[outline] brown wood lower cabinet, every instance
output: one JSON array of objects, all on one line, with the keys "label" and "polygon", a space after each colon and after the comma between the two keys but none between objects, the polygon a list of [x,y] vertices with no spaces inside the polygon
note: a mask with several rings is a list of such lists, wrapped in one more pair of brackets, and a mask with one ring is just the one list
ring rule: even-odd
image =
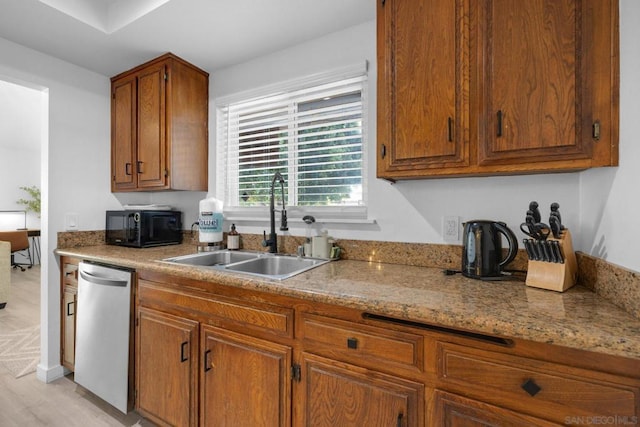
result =
[{"label": "brown wood lower cabinet", "polygon": [[416,427],[424,425],[422,420],[423,384],[402,379],[308,354],[303,353],[301,359],[301,390],[298,402],[300,405],[298,425],[313,427],[360,427],[364,426],[373,427]]},{"label": "brown wood lower cabinet", "polygon": [[430,426],[467,427],[500,426],[505,427],[528,427],[557,426],[561,425],[523,415],[513,411],[508,410],[484,403],[479,401],[440,391],[436,391],[434,395],[434,409]]},{"label": "brown wood lower cabinet", "polygon": [[77,306],[78,276],[78,269],[79,259],[68,257],[61,257],[60,263],[61,267],[60,273],[61,297],[60,313],[61,327],[61,338],[60,353],[61,365],[71,371],[74,371],[75,361],[75,336],[76,322],[75,315]]},{"label": "brown wood lower cabinet", "polygon": [[640,374],[637,360],[505,337],[497,337],[383,316],[330,304],[318,303],[276,294],[142,271],[138,275],[136,298],[137,322],[136,345],[136,407],[140,413],[161,426],[369,427],[542,426],[592,423],[600,417],[614,417],[636,423],[640,416]]},{"label": "brown wood lower cabinet", "polygon": [[561,423],[573,416],[584,416],[586,420],[589,415],[604,417],[630,417],[637,415],[639,402],[638,383],[632,386],[622,378],[572,367],[567,365],[545,362],[529,358],[503,354],[493,351],[486,351],[449,343],[438,343],[438,374],[440,384],[450,390],[503,406],[507,406],[517,411]]},{"label": "brown wood lower cabinet", "polygon": [[62,338],[61,355],[62,365],[70,370],[74,371],[75,361],[75,316],[77,301],[77,287],[65,285],[63,290],[62,307],[62,320],[63,318],[61,340]]},{"label": "brown wood lower cabinet", "polygon": [[290,426],[290,409],[291,381],[288,373],[291,366],[292,351],[289,347],[206,325],[202,326],[201,351],[203,359],[201,374],[201,408],[200,413],[202,426],[228,426],[283,427]]},{"label": "brown wood lower cabinet", "polygon": [[198,322],[145,308],[139,308],[137,314],[136,377],[136,408],[142,414],[160,425],[175,426],[197,426],[197,409]]}]

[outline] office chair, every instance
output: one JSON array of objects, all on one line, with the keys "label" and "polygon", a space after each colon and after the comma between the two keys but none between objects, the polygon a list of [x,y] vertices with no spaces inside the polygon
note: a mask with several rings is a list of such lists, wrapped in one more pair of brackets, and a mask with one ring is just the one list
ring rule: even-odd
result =
[{"label": "office chair", "polygon": [[[6,241],[11,243],[11,265],[14,269],[19,267],[23,272],[26,269],[22,266],[29,266],[26,268],[32,268],[32,262],[29,250],[29,243],[27,230],[19,230],[15,231],[0,231],[0,241]],[[29,264],[15,262],[15,252],[27,250],[28,257],[30,262]]]}]

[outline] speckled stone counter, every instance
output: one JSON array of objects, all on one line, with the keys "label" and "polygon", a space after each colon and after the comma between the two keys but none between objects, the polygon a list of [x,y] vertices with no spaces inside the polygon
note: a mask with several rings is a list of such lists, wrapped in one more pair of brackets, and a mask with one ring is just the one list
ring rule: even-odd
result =
[{"label": "speckled stone counter", "polygon": [[587,288],[576,286],[563,293],[527,287],[522,281],[480,281],[466,278],[460,275],[447,276],[438,268],[411,266],[362,261],[344,260],[329,263],[283,281],[269,281],[213,270],[173,264],[159,261],[165,258],[194,252],[194,245],[184,244],[156,248],[136,249],[102,245],[57,249],[57,254],[144,270],[159,272],[238,287],[344,306],[383,315],[505,337],[518,338],[632,358],[640,360],[640,321]]}]

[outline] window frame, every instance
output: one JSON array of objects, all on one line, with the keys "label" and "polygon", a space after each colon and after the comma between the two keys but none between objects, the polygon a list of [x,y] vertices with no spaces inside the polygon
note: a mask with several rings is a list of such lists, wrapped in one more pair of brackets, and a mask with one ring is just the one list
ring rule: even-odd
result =
[{"label": "window frame", "polygon": [[[235,206],[230,206],[228,202],[227,183],[229,179],[227,161],[227,142],[226,127],[221,125],[224,121],[225,112],[222,110],[232,104],[286,92],[295,91],[306,88],[355,77],[363,77],[361,89],[362,107],[362,168],[361,172],[362,180],[362,204],[347,206],[286,206],[291,223],[302,222],[301,218],[305,215],[312,215],[323,222],[338,223],[372,223],[376,221],[368,219],[368,154],[369,136],[368,87],[369,83],[368,62],[362,63],[304,77],[277,83],[217,98],[214,102],[216,115],[216,196],[225,201],[224,211],[225,219],[237,222],[261,222],[268,219],[268,207],[262,206],[247,207]],[[289,200],[289,194],[288,187],[297,184],[287,182],[287,204]]]}]

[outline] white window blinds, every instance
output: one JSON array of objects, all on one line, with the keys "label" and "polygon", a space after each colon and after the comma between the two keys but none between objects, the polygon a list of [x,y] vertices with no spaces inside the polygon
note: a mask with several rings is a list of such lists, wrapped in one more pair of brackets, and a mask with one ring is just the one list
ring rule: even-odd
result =
[{"label": "white window blinds", "polygon": [[363,94],[367,74],[361,74],[353,77],[335,79],[267,95],[220,105],[218,109],[218,141],[222,145],[223,167],[217,178],[224,180],[225,204],[230,207],[252,207],[269,205],[271,178],[275,172],[280,172],[286,180],[287,206],[313,207],[322,206],[360,206],[364,205],[363,178],[363,139],[364,129]]}]

